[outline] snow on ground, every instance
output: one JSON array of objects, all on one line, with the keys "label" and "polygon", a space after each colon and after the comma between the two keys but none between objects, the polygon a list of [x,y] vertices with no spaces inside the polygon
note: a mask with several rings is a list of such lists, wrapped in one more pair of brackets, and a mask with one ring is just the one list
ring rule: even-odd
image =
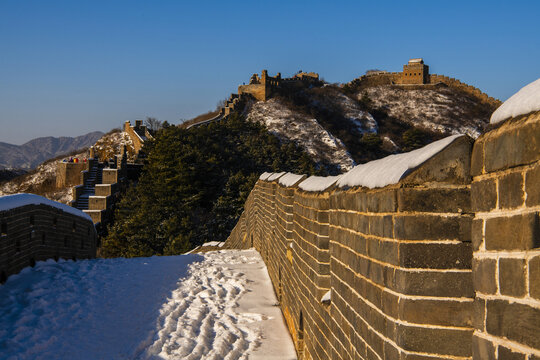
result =
[{"label": "snow on ground", "polygon": [[368,112],[362,110],[358,102],[345,95],[337,89],[328,86],[322,96],[316,96],[316,103],[313,104],[316,106],[332,109],[340,113],[355,125],[357,131],[361,134],[368,132],[373,133],[378,133],[378,124],[372,115]]},{"label": "snow on ground", "polygon": [[254,104],[250,110],[247,118],[251,121],[264,123],[272,133],[282,139],[288,139],[294,141],[306,150],[317,161],[323,161],[328,163],[337,165],[344,171],[351,169],[354,165],[354,161],[348,152],[342,141],[335,137],[327,131],[318,123],[316,119],[300,113],[292,111],[283,104],[277,99],[273,98],[265,102],[260,101]]},{"label": "snow on ground", "polygon": [[338,187],[355,186],[362,186],[370,188],[377,188],[398,183],[403,176],[411,169],[415,168],[423,163],[441,151],[458,138],[465,135],[453,135],[437,141],[420,148],[406,153],[392,155],[357,166],[342,176],[337,182]]},{"label": "snow on ground", "polygon": [[417,125],[429,130],[451,134],[467,134],[473,138],[477,138],[487,123],[487,115],[485,119],[480,116],[470,116],[479,113],[481,106],[470,98],[457,93],[452,89],[447,88],[427,89],[407,89],[386,85],[369,87],[357,95],[359,100],[365,91],[375,107],[383,107],[389,115],[411,124]]},{"label": "snow on ground", "polygon": [[285,326],[263,261],[255,250],[227,250],[191,255],[127,259],[102,259],[78,261],[40,262],[33,268],[26,268],[21,273],[12,276],[0,288],[0,358],[5,359],[231,359],[296,359],[292,342]]},{"label": "snow on ground", "polygon": [[512,117],[527,114],[534,111],[540,111],[540,79],[538,79],[524,87],[502,104],[491,116],[490,123],[495,124]]},{"label": "snow on ground", "polygon": [[100,159],[105,159],[112,158],[116,155],[122,155],[124,145],[126,145],[128,156],[128,161],[134,161],[136,156],[135,148],[132,141],[130,137],[126,132],[120,131],[114,131],[116,132],[111,132],[105,135],[96,142],[93,146],[97,154],[99,154]]}]

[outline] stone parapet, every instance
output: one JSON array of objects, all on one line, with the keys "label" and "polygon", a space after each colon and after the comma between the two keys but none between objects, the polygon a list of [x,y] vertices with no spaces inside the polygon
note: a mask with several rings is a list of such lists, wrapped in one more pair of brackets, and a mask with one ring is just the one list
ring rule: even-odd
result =
[{"label": "stone parapet", "polygon": [[33,266],[37,262],[52,258],[79,259],[95,258],[96,254],[97,234],[93,224],[89,219],[67,212],[55,207],[42,204],[38,205],[26,205],[7,210],[0,211],[0,279],[3,283],[9,275],[17,273],[26,266]]},{"label": "stone parapet", "polygon": [[540,138],[540,112],[510,120],[479,138],[471,148],[470,140],[460,138],[405,175],[398,183],[379,188],[354,187],[346,188],[333,187],[319,192],[305,191],[296,185],[285,186],[276,181],[259,180],[249,196],[242,215],[225,245],[236,248],[255,247],[263,256],[300,359],[498,359],[517,358],[527,360],[540,358]]}]

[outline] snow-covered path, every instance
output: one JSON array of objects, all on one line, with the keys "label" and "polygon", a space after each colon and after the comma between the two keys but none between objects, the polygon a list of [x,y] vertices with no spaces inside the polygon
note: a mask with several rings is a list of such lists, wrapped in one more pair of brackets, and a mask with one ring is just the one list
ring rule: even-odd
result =
[{"label": "snow-covered path", "polygon": [[39,262],[35,268],[27,268],[0,287],[0,359],[269,359],[296,359],[292,342],[284,324],[265,266],[259,254],[253,250],[226,250],[201,254],[149,258],[46,262]]}]

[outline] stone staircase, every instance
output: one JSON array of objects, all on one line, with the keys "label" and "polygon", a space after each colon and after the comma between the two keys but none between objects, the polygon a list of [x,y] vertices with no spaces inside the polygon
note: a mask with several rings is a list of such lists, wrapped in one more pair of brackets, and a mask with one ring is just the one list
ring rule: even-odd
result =
[{"label": "stone staircase", "polygon": [[95,195],[95,185],[102,183],[102,170],[96,161],[89,170],[88,176],[84,182],[83,187],[82,193],[77,200],[76,208],[80,210],[89,210],[89,197]]}]

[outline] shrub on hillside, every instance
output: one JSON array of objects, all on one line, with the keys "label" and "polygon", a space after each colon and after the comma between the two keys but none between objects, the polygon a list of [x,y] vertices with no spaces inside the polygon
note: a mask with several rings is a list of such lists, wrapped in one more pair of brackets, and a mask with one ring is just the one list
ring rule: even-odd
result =
[{"label": "shrub on hillside", "polygon": [[287,171],[310,174],[317,173],[315,165],[306,153],[292,143],[282,143],[262,125],[248,122],[233,114],[229,120],[189,129],[170,127],[158,131],[154,140],[145,144],[145,150],[148,154],[147,163],[136,187],[130,188],[117,207],[114,224],[102,242],[101,255],[107,257],[126,256],[124,257],[179,254],[208,241],[224,241],[236,223],[243,209],[243,205],[260,174],[265,171]]}]

